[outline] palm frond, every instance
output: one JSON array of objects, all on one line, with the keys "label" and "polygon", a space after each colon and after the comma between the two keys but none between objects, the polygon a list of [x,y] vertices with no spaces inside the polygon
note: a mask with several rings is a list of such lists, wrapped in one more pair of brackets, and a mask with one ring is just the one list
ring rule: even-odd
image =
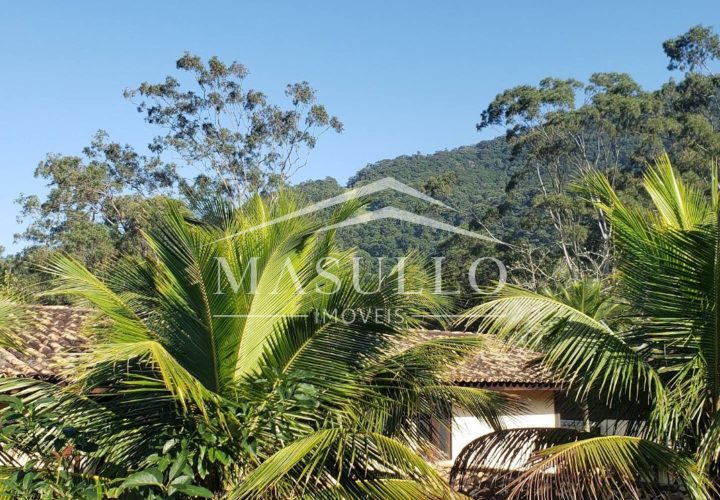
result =
[{"label": "palm frond", "polygon": [[572,442],[592,435],[571,429],[557,428],[521,428],[519,429],[505,429],[484,435],[470,442],[460,453],[457,457],[450,472],[450,483],[456,488],[462,491],[467,491],[477,478],[486,475],[490,475],[490,482],[500,486],[500,489],[515,477],[515,472],[522,469],[537,452],[556,445]]},{"label": "palm frond", "polygon": [[480,331],[497,335],[500,339],[526,346],[544,353],[541,360],[569,384],[578,386],[578,392],[587,394],[590,390],[595,390],[608,399],[619,393],[628,399],[649,398],[662,390],[662,384],[655,370],[634,346],[628,342],[605,323],[555,298],[507,285],[496,298],[475,307],[464,314],[461,320],[470,324],[477,323]]},{"label": "palm frond", "polygon": [[655,208],[658,212],[662,221],[665,226],[680,230],[689,230],[700,224],[707,223],[712,213],[711,205],[701,191],[685,184],[674,171],[667,153],[663,153],[655,162],[654,167],[647,170],[644,177],[644,185],[653,202]]},{"label": "palm frond", "polygon": [[656,493],[663,489],[661,477],[679,480],[687,495],[695,499],[712,499],[712,487],[709,480],[692,460],[656,443],[631,436],[600,436],[579,440],[545,449],[536,454],[526,470],[507,487],[511,496],[516,497],[529,490],[535,498],[575,498],[588,494],[593,497],[640,498],[643,493]]},{"label": "palm frond", "polygon": [[12,298],[0,296],[0,347],[8,347],[22,350],[23,346],[14,333],[24,327],[29,319],[28,317],[27,306]]}]

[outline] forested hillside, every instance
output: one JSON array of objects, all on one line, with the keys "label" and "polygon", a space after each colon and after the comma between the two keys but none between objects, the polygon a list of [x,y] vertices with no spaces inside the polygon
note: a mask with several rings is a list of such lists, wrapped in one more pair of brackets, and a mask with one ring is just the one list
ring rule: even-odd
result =
[{"label": "forested hillside", "polygon": [[[429,216],[459,226],[502,239],[517,229],[517,215],[527,209],[524,204],[517,205],[502,218],[497,217],[497,209],[506,202],[506,186],[518,167],[511,157],[510,149],[503,137],[477,144],[427,155],[408,155],[367,165],[349,180],[347,187],[352,188],[386,177],[392,177],[442,201],[454,210],[443,209],[392,191],[381,193],[371,199],[368,208],[374,210],[386,206],[393,206]],[[454,237],[448,233],[404,222],[389,220],[341,230],[340,237],[344,243],[356,245],[374,256],[398,256],[416,248],[427,255],[438,255],[439,245]],[[314,201],[342,192],[342,188],[334,178],[301,183],[298,188],[309,200]]]},{"label": "forested hillside", "polygon": [[[340,229],[337,237],[344,247],[359,247],[362,255],[393,258],[415,251],[426,257],[430,266],[432,257],[444,257],[442,272],[445,289],[469,292],[468,271],[474,260],[483,257],[496,257],[507,265],[513,280],[526,280],[524,266],[517,266],[528,254],[542,249],[544,256],[552,255],[551,266],[557,261],[557,253],[552,250],[552,231],[538,223],[534,205],[540,192],[536,176],[523,175],[524,169],[520,156],[514,154],[507,140],[502,137],[469,146],[427,154],[406,155],[370,164],[358,171],[348,182],[347,190],[387,177],[391,177],[411,186],[446,204],[451,210],[428,204],[404,194],[391,191],[379,193],[368,200],[367,210],[375,210],[390,206],[406,210],[512,244],[503,245],[397,220],[388,219]],[[341,193],[345,189],[333,178],[301,182],[296,188],[307,201],[318,201]],[[479,284],[488,284],[498,276],[496,266],[489,261],[481,264],[476,273]],[[516,181],[523,176],[522,184]],[[475,294],[465,293],[466,298]]]}]

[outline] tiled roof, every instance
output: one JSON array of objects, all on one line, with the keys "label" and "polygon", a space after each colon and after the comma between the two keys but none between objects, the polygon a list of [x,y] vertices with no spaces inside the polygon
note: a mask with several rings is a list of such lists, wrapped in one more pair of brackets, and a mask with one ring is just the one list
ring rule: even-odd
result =
[{"label": "tiled roof", "polygon": [[69,353],[78,352],[87,341],[82,332],[82,325],[88,315],[88,311],[64,306],[30,306],[26,312],[26,320],[21,323],[25,326],[16,328],[13,335],[18,337],[22,346],[20,350],[0,347],[0,376],[13,377],[29,377],[41,379],[57,379],[60,371],[60,361]]},{"label": "tiled roof", "polygon": [[[44,379],[58,379],[62,361],[68,354],[81,351],[87,340],[82,331],[83,324],[89,315],[87,310],[61,306],[29,306],[26,326],[16,331],[23,344],[22,351],[0,347],[0,376],[29,377]],[[485,349],[456,366],[449,367],[448,379],[455,384],[491,387],[514,387],[523,388],[554,387],[556,384],[551,374],[537,365],[538,354],[528,350],[509,346],[500,342],[490,335],[483,335],[488,341]],[[422,341],[468,334],[467,332],[457,332],[433,330],[417,330],[412,338],[412,344]]]},{"label": "tiled roof", "polygon": [[530,350],[506,344],[498,340],[492,335],[467,332],[432,330],[417,330],[418,337],[417,341],[423,341],[456,336],[480,335],[486,340],[486,344],[479,352],[457,366],[448,367],[448,379],[457,385],[467,385],[487,387],[520,388],[554,388],[559,385],[557,381],[548,370],[538,365],[539,354]]}]

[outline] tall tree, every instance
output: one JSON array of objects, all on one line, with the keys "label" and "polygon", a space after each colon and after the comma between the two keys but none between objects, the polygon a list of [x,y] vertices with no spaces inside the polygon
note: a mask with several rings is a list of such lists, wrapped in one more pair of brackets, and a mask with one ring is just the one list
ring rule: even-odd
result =
[{"label": "tall tree", "polygon": [[574,193],[571,187],[583,173],[595,168],[605,172],[613,185],[628,196],[636,196],[638,188],[637,177],[646,164],[666,149],[683,174],[697,179],[707,177],[707,165],[720,159],[720,108],[718,104],[719,77],[710,71],[711,64],[718,56],[718,36],[708,28],[696,26],[683,35],[665,42],[663,47],[670,60],[670,69],[686,70],[687,74],[678,82],[671,80],[657,91],[644,90],[629,75],[622,73],[595,73],[587,83],[553,78],[543,79],[537,86],[521,85],[502,92],[483,111],[478,129],[497,125],[507,127],[507,140],[512,144],[515,156],[526,165],[509,184],[511,192],[533,181],[538,185],[533,205],[547,216],[537,220],[538,225],[551,224],[555,232],[561,257],[573,277],[592,276],[597,278],[608,272],[612,256],[609,238],[611,230],[602,214]]},{"label": "tall tree", "polygon": [[670,60],[668,70],[678,70],[692,72],[699,70],[712,74],[709,64],[714,60],[720,59],[720,37],[708,26],[696,25],[683,34],[675,38],[667,40],[663,43],[663,49]]},{"label": "tall tree", "polygon": [[177,182],[177,176],[174,165],[163,163],[157,155],[145,156],[136,153],[132,147],[111,141],[105,132],[99,130],[81,156],[49,155],[36,169],[35,176],[46,180],[49,190],[44,200],[36,195],[21,196],[17,201],[21,206],[21,220],[30,220],[28,228],[16,237],[37,245],[25,253],[34,254],[57,250],[72,254],[91,268],[96,269],[120,251],[139,252],[143,243],[140,233],[158,214],[160,207],[155,197],[171,194]]},{"label": "tall tree", "polygon": [[[288,85],[285,93],[291,104],[285,108],[272,104],[262,92],[244,87],[248,69],[237,63],[227,65],[214,57],[206,62],[193,55],[186,54],[177,61],[177,68],[194,79],[187,85],[172,77],[159,84],[142,83],[137,89],[125,92],[148,122],[166,129],[164,134],[154,138],[148,154],[140,154],[131,146],[112,141],[105,132],[99,131],[80,156],[51,154],[36,168],[35,176],[46,180],[49,191],[45,198],[35,195],[21,195],[17,201],[21,208],[20,220],[29,222],[27,229],[15,237],[32,245],[4,263],[14,274],[24,276],[27,283],[42,282],[47,278],[37,272],[57,250],[73,255],[92,270],[97,272],[118,256],[143,254],[147,249],[142,233],[158,221],[167,205],[166,199],[184,197],[193,209],[201,209],[205,199],[211,199],[221,193],[239,204],[253,193],[275,191],[305,161],[309,150],[315,147],[319,134],[327,130],[342,131],[342,123],[317,103],[315,92],[306,82]],[[190,179],[184,178],[188,171],[198,173]],[[179,168],[173,163],[178,157],[183,161]]]},{"label": "tall tree", "polygon": [[271,104],[264,93],[246,87],[248,68],[236,62],[227,65],[214,56],[205,63],[200,57],[187,53],[177,61],[177,69],[191,77],[193,83],[186,85],[171,75],[158,84],[142,83],[138,88],[124,92],[127,98],[136,101],[138,111],[143,113],[147,122],[161,127],[166,131],[155,139],[151,146],[155,152],[174,152],[198,173],[193,181],[184,183],[185,192],[192,198],[208,193],[225,192],[231,199],[242,201],[249,195],[264,190],[274,190],[286,182],[289,176],[305,162],[308,151],[315,147],[318,135],[329,129],[340,133],[344,125],[335,117],[330,115],[323,105],[317,103],[316,93],[306,81],[287,85],[285,94],[290,100],[290,106],[286,108]]}]

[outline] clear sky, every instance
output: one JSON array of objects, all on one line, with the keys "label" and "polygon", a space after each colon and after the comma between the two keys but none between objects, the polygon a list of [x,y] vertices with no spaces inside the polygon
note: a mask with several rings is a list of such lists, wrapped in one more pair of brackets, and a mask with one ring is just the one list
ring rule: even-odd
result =
[{"label": "clear sky", "polygon": [[143,81],[156,81],[173,72],[175,61],[185,51],[242,62],[251,70],[250,85],[278,97],[288,83],[307,79],[318,91],[320,101],[346,124],[342,136],[323,135],[308,164],[294,180],[333,176],[342,182],[367,163],[403,154],[426,153],[468,144],[499,134],[500,130],[477,133],[474,126],[483,107],[501,90],[521,83],[535,83],[544,76],[587,78],[593,71],[629,71],[642,85],[653,89],[669,77],[660,42],[700,23],[720,28],[720,5],[715,1],[608,1],[598,2],[517,0],[509,1],[343,1],[111,2],[96,1],[48,2],[17,0],[3,3],[0,13],[0,173],[0,244],[12,252],[20,247],[12,244],[18,210],[12,201],[21,193],[42,193],[42,182],[33,178],[33,170],[47,152],[77,154],[99,127],[108,131],[114,140],[143,147],[152,132],[121,92]]}]

